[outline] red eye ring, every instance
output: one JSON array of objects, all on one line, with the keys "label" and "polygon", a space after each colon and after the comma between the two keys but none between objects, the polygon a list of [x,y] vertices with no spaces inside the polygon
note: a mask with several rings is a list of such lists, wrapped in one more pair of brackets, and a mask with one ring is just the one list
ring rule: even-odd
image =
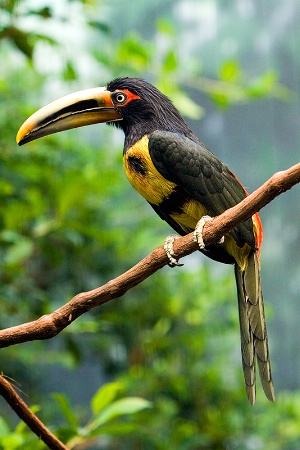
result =
[{"label": "red eye ring", "polygon": [[123,89],[125,90],[118,90],[113,92],[111,96],[113,103],[117,106],[124,107],[129,103],[134,100],[139,100],[142,98],[136,94],[133,93],[127,89]]},{"label": "red eye ring", "polygon": [[126,103],[127,99],[127,97],[125,93],[121,91],[116,91],[118,92],[114,92],[113,97],[114,104],[115,103],[119,105],[124,105]]}]

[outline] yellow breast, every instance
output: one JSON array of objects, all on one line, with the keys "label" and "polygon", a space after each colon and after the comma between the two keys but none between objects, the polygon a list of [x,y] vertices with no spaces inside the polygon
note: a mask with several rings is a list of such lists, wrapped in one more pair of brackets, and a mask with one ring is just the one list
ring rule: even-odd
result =
[{"label": "yellow breast", "polygon": [[167,180],[157,171],[152,162],[149,154],[148,145],[148,137],[147,135],[142,138],[124,153],[123,162],[126,175],[129,181],[136,190],[150,203],[158,206],[164,199],[169,197],[176,185],[172,182]]},{"label": "yellow breast", "polygon": [[[164,178],[157,170],[154,166],[150,157],[148,145],[149,140],[147,135],[146,135],[124,153],[123,161],[125,172],[128,179],[131,184],[150,204],[158,206],[169,198],[176,188],[176,184]],[[183,230],[187,233],[193,230],[202,216],[209,214],[209,211],[195,199],[187,197],[184,202],[179,205],[172,211],[167,212],[171,218],[180,225]],[[250,248],[246,243],[242,248],[238,247],[233,237],[229,233],[225,237],[224,245],[228,253],[233,256],[241,268],[245,267]]]}]

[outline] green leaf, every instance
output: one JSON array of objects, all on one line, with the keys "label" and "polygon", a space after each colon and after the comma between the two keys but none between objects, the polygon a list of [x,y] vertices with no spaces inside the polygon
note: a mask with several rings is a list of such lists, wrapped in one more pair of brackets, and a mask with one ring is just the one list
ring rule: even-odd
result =
[{"label": "green leaf", "polygon": [[140,40],[142,39],[137,35],[132,33],[123,40],[118,47],[116,52],[117,62],[124,64],[126,60],[126,66],[141,70],[145,68],[150,61],[151,51],[150,46]]},{"label": "green leaf", "polygon": [[163,34],[168,35],[170,36],[175,35],[175,31],[174,27],[171,23],[170,21],[166,20],[163,18],[159,18],[156,23],[156,27],[159,32]]},{"label": "green leaf", "polygon": [[211,97],[216,104],[221,108],[226,108],[230,103],[228,96],[225,94],[220,92],[216,92],[212,94],[211,93]]},{"label": "green leaf", "polygon": [[0,438],[9,434],[10,433],[10,429],[7,422],[5,421],[3,417],[0,417]]},{"label": "green leaf", "polygon": [[22,239],[21,239],[9,248],[5,256],[5,263],[10,266],[13,266],[21,263],[25,260],[30,257],[33,252],[34,248],[34,245],[32,241],[28,239],[24,238]]},{"label": "green leaf", "polygon": [[94,414],[95,415],[99,414],[105,407],[114,401],[118,393],[122,390],[124,386],[121,382],[112,382],[106,384],[98,390],[96,394],[93,397],[91,401],[91,407]]},{"label": "green leaf", "polygon": [[175,51],[171,50],[166,55],[163,62],[163,69],[168,72],[170,72],[174,71],[178,67],[178,63]]},{"label": "green leaf", "polygon": [[220,78],[224,81],[232,81],[230,82],[237,81],[241,76],[241,69],[239,63],[235,60],[229,60],[222,64],[220,71]]},{"label": "green leaf", "polygon": [[151,402],[142,398],[138,397],[129,397],[117,400],[105,408],[92,423],[88,427],[91,431],[95,430],[110,421],[118,417],[125,415],[134,414],[144,409],[151,407]]},{"label": "green leaf", "polygon": [[77,73],[72,62],[69,59],[66,63],[63,75],[65,81],[73,81],[77,79]]},{"label": "green leaf", "polygon": [[23,441],[22,437],[15,434],[11,434],[2,438],[0,443],[1,445],[1,450],[13,450],[19,448],[21,448],[22,442]]},{"label": "green leaf", "polygon": [[15,189],[15,188],[12,183],[2,178],[0,178],[0,194],[3,198],[3,196],[8,196],[14,193]]},{"label": "green leaf", "polygon": [[203,108],[197,104],[185,94],[179,91],[176,91],[173,95],[172,99],[175,105],[180,111],[183,115],[187,117],[195,120],[199,120],[204,114]]},{"label": "green leaf", "polygon": [[31,14],[40,16],[41,17],[44,19],[49,19],[53,17],[53,13],[50,7],[48,6],[46,6],[40,9],[36,10],[34,10],[30,11]]},{"label": "green leaf", "polygon": [[115,423],[109,423],[97,428],[94,432],[90,433],[89,436],[103,435],[103,434],[116,436],[117,435],[129,435],[136,431],[141,426],[137,423],[131,423],[123,422],[117,423],[113,422]]},{"label": "green leaf", "polygon": [[78,420],[76,416],[73,411],[72,407],[69,402],[68,398],[64,395],[59,393],[55,393],[51,396],[55,399],[59,406],[65,418],[72,428],[76,429],[78,426]]},{"label": "green leaf", "polygon": [[13,42],[18,49],[30,59],[32,59],[34,45],[32,42],[32,37],[31,33],[24,32],[24,31],[16,27],[12,26],[9,26],[5,31],[5,36]]},{"label": "green leaf", "polygon": [[274,70],[269,70],[255,80],[255,81],[251,83],[247,90],[247,94],[248,94],[250,98],[261,98],[269,96],[273,96],[282,100],[286,101],[292,99],[292,93],[285,87],[278,83],[278,75]]},{"label": "green leaf", "polygon": [[89,25],[94,28],[106,34],[109,34],[110,32],[110,28],[108,24],[100,21],[98,20],[92,20],[88,22]]}]

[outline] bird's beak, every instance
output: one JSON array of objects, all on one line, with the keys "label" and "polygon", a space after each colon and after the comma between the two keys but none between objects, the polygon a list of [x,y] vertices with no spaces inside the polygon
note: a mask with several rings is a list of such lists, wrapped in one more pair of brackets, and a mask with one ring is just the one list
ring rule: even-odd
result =
[{"label": "bird's beak", "polygon": [[104,87],[100,87],[81,91],[65,96],[43,107],[28,118],[19,129],[16,140],[20,146],[31,141],[47,135],[74,128],[92,124],[122,120],[122,116],[115,107],[111,98],[111,93]]}]

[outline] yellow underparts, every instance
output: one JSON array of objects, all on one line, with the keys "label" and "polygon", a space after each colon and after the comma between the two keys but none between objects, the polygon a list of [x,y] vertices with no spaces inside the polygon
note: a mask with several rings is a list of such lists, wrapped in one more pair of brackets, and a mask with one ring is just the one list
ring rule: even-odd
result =
[{"label": "yellow underparts", "polygon": [[[170,196],[176,187],[176,184],[164,178],[157,170],[154,166],[149,154],[148,145],[149,140],[147,135],[146,135],[125,152],[123,159],[124,168],[127,177],[132,186],[151,204],[155,205],[159,205]],[[188,232],[194,229],[201,217],[208,214],[207,209],[195,200],[191,199],[181,206],[182,212],[169,215]],[[233,256],[242,271],[245,268],[250,249],[249,245],[246,244],[241,248],[236,245],[235,241],[231,235],[226,235],[224,245],[228,253]],[[136,159],[144,169],[144,173],[133,169],[132,163],[132,159]]]},{"label": "yellow underparts", "polygon": [[[126,175],[129,181],[136,190],[151,204],[158,205],[166,198],[168,198],[176,186],[176,184],[165,179],[156,169],[153,164],[149,154],[148,145],[149,140],[147,134],[131,147],[131,148],[127,150],[123,158],[123,162]],[[131,158],[136,158],[140,161],[146,172],[144,175],[138,171],[134,171],[130,162]]]},{"label": "yellow underparts", "polygon": [[187,228],[187,232],[196,228],[196,226],[201,217],[207,215],[207,211],[205,207],[203,207],[200,203],[196,201],[191,199],[182,206],[182,213],[174,213],[169,215],[184,228]]}]

